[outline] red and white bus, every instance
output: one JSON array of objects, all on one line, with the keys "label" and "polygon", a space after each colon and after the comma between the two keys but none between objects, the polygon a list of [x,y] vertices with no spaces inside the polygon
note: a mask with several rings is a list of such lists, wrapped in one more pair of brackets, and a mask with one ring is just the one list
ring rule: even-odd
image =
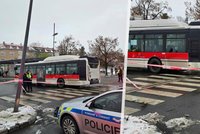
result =
[{"label": "red and white bus", "polygon": [[129,38],[128,57],[127,67],[130,67],[148,68],[151,72],[156,73],[160,72],[162,69],[191,70],[198,70],[200,67],[200,22],[193,22],[188,25],[188,24],[182,22],[178,22],[174,20],[136,20],[130,22]]},{"label": "red and white bus", "polygon": [[[25,66],[25,71],[29,70],[32,72],[33,76],[32,82],[38,84],[57,84],[58,87],[62,87],[65,85],[75,85],[79,86],[88,85],[96,83],[100,83],[100,64],[99,60],[95,57],[88,57],[90,56],[81,57],[73,55],[66,55],[62,56],[58,56],[50,57],[47,58],[42,61],[30,63],[26,63]],[[18,75],[20,70],[20,64],[16,65],[15,70],[16,75]]]}]

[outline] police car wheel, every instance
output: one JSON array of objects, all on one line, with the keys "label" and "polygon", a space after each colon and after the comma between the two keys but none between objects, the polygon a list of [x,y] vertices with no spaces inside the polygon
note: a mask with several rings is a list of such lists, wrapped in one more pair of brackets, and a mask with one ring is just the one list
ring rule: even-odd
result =
[{"label": "police car wheel", "polygon": [[62,128],[65,134],[79,134],[79,131],[78,126],[75,120],[70,116],[64,116],[62,120]]}]

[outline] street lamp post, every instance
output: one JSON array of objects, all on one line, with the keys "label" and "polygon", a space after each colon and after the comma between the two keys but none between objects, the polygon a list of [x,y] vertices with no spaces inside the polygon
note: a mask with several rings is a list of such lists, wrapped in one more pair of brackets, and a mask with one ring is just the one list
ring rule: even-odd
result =
[{"label": "street lamp post", "polygon": [[59,33],[55,33],[55,24],[54,22],[53,31],[53,56],[55,56],[55,51],[54,47],[55,43],[55,36]]},{"label": "street lamp post", "polygon": [[14,108],[14,112],[18,112],[18,109],[20,101],[20,97],[22,86],[22,80],[24,72],[24,67],[26,55],[27,46],[28,42],[29,32],[30,27],[31,17],[32,10],[33,0],[30,0],[28,15],[26,29],[24,41],[24,44],[22,56],[20,70],[19,79],[17,91],[16,95]]}]

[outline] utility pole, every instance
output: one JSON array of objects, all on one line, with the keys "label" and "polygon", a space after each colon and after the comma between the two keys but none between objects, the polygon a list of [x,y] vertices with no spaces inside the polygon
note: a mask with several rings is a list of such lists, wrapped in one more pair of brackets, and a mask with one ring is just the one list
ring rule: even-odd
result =
[{"label": "utility pole", "polygon": [[53,29],[53,56],[55,56],[55,48],[54,50],[55,44],[55,36],[59,33],[55,33],[55,24],[54,22]]},{"label": "utility pole", "polygon": [[23,77],[24,71],[24,67],[26,55],[27,46],[29,34],[30,24],[31,18],[31,14],[32,10],[33,0],[30,0],[28,15],[27,23],[26,28],[24,43],[24,45],[22,55],[20,70],[18,85],[16,96],[15,101],[14,112],[18,112],[18,109],[20,101],[20,96],[22,87]]}]

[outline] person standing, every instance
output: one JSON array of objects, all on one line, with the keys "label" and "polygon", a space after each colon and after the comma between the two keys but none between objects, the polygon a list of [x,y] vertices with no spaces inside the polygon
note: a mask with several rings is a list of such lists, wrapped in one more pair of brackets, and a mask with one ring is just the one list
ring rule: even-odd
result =
[{"label": "person standing", "polygon": [[117,71],[118,77],[118,82],[121,82],[119,81],[123,82],[123,71],[120,65],[118,68],[118,73]]},{"label": "person standing", "polygon": [[32,92],[32,74],[30,70],[28,70],[26,74],[26,76],[28,81],[27,82],[28,92]]},{"label": "person standing", "polygon": [[28,85],[27,81],[28,83],[28,79],[26,73],[24,73],[23,78],[23,91],[25,94],[28,90],[27,89]]}]

